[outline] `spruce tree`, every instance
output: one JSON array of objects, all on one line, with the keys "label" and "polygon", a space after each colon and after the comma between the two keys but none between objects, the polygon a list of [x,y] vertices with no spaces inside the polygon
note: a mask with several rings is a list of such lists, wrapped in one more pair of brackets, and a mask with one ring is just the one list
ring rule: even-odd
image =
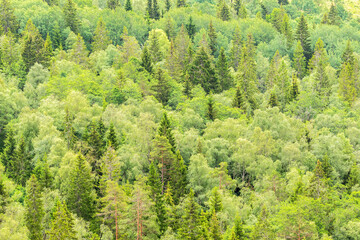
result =
[{"label": "spruce tree", "polygon": [[216,65],[216,75],[220,85],[220,88],[223,90],[227,90],[231,88],[233,84],[233,81],[229,70],[228,63],[227,59],[225,55],[225,51],[224,48],[221,48],[220,52]]},{"label": "spruce tree", "polygon": [[120,7],[120,3],[119,0],[107,0],[107,7],[112,10],[114,10],[118,7]]},{"label": "spruce tree", "polygon": [[321,161],[323,170],[324,172],[324,177],[329,179],[330,177],[331,179],[331,176],[333,169],[329,161],[330,161],[330,160],[327,154],[325,154]]},{"label": "spruce tree", "polygon": [[350,170],[350,172],[347,181],[346,187],[348,188],[349,192],[350,194],[351,192],[352,187],[360,183],[360,172],[359,167],[358,167],[356,162],[354,162]]},{"label": "spruce tree", "polygon": [[174,42],[171,38],[170,46],[170,50],[169,48],[168,54],[166,58],[166,67],[168,70],[169,75],[175,80],[179,81],[181,78],[182,73],[181,71],[181,67],[178,61],[178,58],[179,60],[174,44]]},{"label": "spruce tree", "polygon": [[167,138],[171,146],[171,149],[174,154],[175,154],[176,150],[176,144],[174,136],[173,136],[171,123],[166,112],[165,111],[161,120],[160,125],[158,129],[158,134]]},{"label": "spruce tree", "polygon": [[174,43],[175,51],[175,55],[176,55],[180,70],[185,76],[186,72],[186,69],[192,57],[190,53],[190,56],[188,51],[190,46],[191,41],[189,36],[187,30],[184,25],[182,25],[179,32],[176,37]]},{"label": "spruce tree", "polygon": [[219,192],[219,191],[218,187],[214,187],[212,190],[211,195],[209,201],[209,203],[210,211],[215,213],[219,213],[223,208],[222,202],[222,198]]},{"label": "spruce tree", "polygon": [[233,101],[233,107],[238,108],[242,110],[246,110],[243,108],[245,107],[244,104],[244,100],[241,92],[240,87],[237,87],[235,95]]},{"label": "spruce tree", "polygon": [[246,239],[246,235],[245,235],[243,227],[243,223],[240,217],[238,215],[235,217],[234,226],[232,228],[231,233],[232,231],[232,236],[236,237],[232,239],[231,240],[235,239],[240,240]]},{"label": "spruce tree", "polygon": [[95,211],[95,202],[93,190],[93,182],[91,174],[91,170],[83,155],[79,153],[76,158],[71,169],[69,180],[69,190],[67,194],[67,200],[69,208],[80,217],[81,217],[88,221],[92,219]]},{"label": "spruce tree", "polygon": [[170,0],[166,0],[165,3],[165,9],[167,13],[169,11],[171,7],[171,3]]},{"label": "spruce tree", "polygon": [[177,0],[177,4],[175,5],[179,8],[182,7],[186,7],[186,5],[187,5],[185,0]]},{"label": "spruce tree", "polygon": [[153,72],[153,68],[152,64],[151,55],[148,50],[147,46],[144,46],[141,57],[142,63],[141,61],[141,66],[144,67],[145,70],[151,74]]},{"label": "spruce tree", "polygon": [[298,41],[294,52],[293,65],[297,73],[297,77],[300,79],[301,79],[305,76],[306,72],[306,58],[305,58],[303,49],[300,41]]},{"label": "spruce tree", "polygon": [[268,103],[270,107],[275,107],[279,105],[279,104],[276,94],[273,92],[271,92],[270,96],[269,103]]},{"label": "spruce tree", "polygon": [[309,70],[313,70],[317,68],[319,63],[321,62],[326,64],[328,60],[328,56],[325,48],[324,47],[324,42],[323,42],[320,37],[316,43],[314,53],[312,57],[309,62],[308,67]]},{"label": "spruce tree", "polygon": [[26,192],[25,205],[26,209],[25,216],[26,225],[29,231],[29,240],[43,240],[43,229],[42,222],[44,215],[42,199],[41,194],[41,188],[39,182],[33,174],[27,182],[26,187]]},{"label": "spruce tree", "polygon": [[92,46],[93,53],[95,51],[104,50],[112,43],[108,35],[109,35],[107,30],[106,27],[105,23],[101,17],[98,22],[95,30],[94,35]]},{"label": "spruce tree", "polygon": [[153,17],[153,9],[152,2],[153,4],[152,0],[147,0],[146,13],[146,17],[152,19]]},{"label": "spruce tree", "polygon": [[323,170],[321,161],[319,160],[318,159],[317,164],[313,172],[313,176],[310,180],[309,188],[308,191],[309,195],[315,199],[322,197],[326,190],[326,181],[325,174]]},{"label": "spruce tree", "polygon": [[239,13],[239,17],[243,19],[247,18],[248,15],[247,10],[244,4],[243,4],[240,9]]},{"label": "spruce tree", "polygon": [[148,40],[150,41],[149,46],[149,50],[151,54],[153,64],[154,63],[156,63],[162,60],[163,57],[160,49],[160,45],[158,36],[156,31],[154,30],[152,30],[150,39]]},{"label": "spruce tree", "polygon": [[342,58],[343,63],[349,63],[353,64],[354,59],[353,50],[351,46],[351,43],[349,39],[347,42],[347,43],[346,47],[343,53],[341,58]]},{"label": "spruce tree", "polygon": [[179,150],[177,150],[176,154],[176,158],[172,166],[171,173],[172,171],[171,178],[171,186],[173,187],[172,192],[173,190],[173,201],[177,204],[178,204],[181,198],[182,198],[186,191],[185,190],[187,186],[188,181],[187,180],[187,169]]},{"label": "spruce tree", "polygon": [[116,150],[117,150],[119,143],[114,127],[113,123],[110,123],[110,125],[107,137],[107,144]]},{"label": "spruce tree", "polygon": [[64,45],[63,40],[63,39],[60,27],[58,21],[56,21],[53,30],[52,28],[51,37],[52,41],[54,50],[55,49],[57,49]]},{"label": "spruce tree", "polygon": [[151,0],[153,1],[152,6],[152,18],[156,20],[159,20],[160,18],[160,14],[159,7],[157,1],[158,0]]},{"label": "spruce tree", "polygon": [[75,4],[72,0],[67,0],[67,1],[64,6],[63,11],[65,21],[67,25],[75,34],[79,33],[80,27],[80,21],[77,15],[77,10]]},{"label": "spruce tree", "polygon": [[192,96],[192,85],[188,75],[187,73],[185,77],[184,88],[183,92],[186,97],[187,95],[187,98],[191,98]]},{"label": "spruce tree", "polygon": [[26,182],[30,176],[32,169],[32,165],[28,150],[27,149],[26,144],[24,138],[25,137],[21,137],[16,149],[14,158],[10,165],[11,173],[12,174],[9,174],[15,181],[18,184],[25,186]]},{"label": "spruce tree", "polygon": [[220,227],[220,224],[217,218],[215,211],[213,211],[210,222],[210,229],[209,234],[211,239],[214,240],[220,240],[222,239],[222,235]]},{"label": "spruce tree", "polygon": [[174,21],[169,14],[166,19],[166,23],[165,30],[164,30],[169,40],[172,41],[172,38],[173,40],[175,34],[174,25]]},{"label": "spruce tree", "polygon": [[127,11],[132,11],[132,5],[131,0],[126,0],[125,9]]},{"label": "spruce tree", "polygon": [[328,15],[329,24],[334,25],[339,25],[340,21],[340,19],[337,8],[336,7],[334,4],[332,4]]},{"label": "spruce tree", "polygon": [[162,70],[160,69],[162,68],[158,68],[155,74],[155,77],[157,81],[157,84],[153,86],[153,90],[155,91],[155,96],[158,100],[160,102],[165,106],[168,102],[170,98],[171,88],[167,79],[164,75]]},{"label": "spruce tree", "polygon": [[328,14],[326,13],[325,13],[321,21],[321,24],[329,24]]},{"label": "spruce tree", "polygon": [[214,121],[216,117],[215,104],[215,103],[211,94],[210,95],[208,98],[207,105],[207,111],[206,115],[207,119],[212,120],[210,121]]},{"label": "spruce tree", "polygon": [[47,162],[47,156],[45,155],[42,160],[35,168],[33,172],[38,180],[41,189],[47,188],[51,188],[53,183],[53,177],[50,170],[49,166]]},{"label": "spruce tree", "polygon": [[216,31],[213,25],[212,20],[210,20],[210,22],[208,32],[208,36],[210,40],[209,45],[210,51],[211,49],[211,54],[214,55],[216,51],[217,40],[217,36]]},{"label": "spruce tree", "polygon": [[303,49],[303,52],[307,62],[309,61],[312,55],[312,51],[311,47],[310,36],[308,28],[308,25],[305,18],[303,14],[302,14],[299,21],[296,32],[295,37],[298,42],[299,40]]},{"label": "spruce tree", "polygon": [[43,64],[45,67],[49,67],[50,65],[52,55],[53,57],[53,52],[51,39],[49,34],[47,34],[47,36],[46,40],[44,44],[44,57]]},{"label": "spruce tree", "polygon": [[268,16],[268,11],[264,4],[262,2],[261,5],[261,11],[262,17],[265,21],[267,14]]},{"label": "spruce tree", "polygon": [[296,100],[296,99],[299,94],[299,89],[297,79],[295,73],[292,78],[292,83],[290,91],[290,101],[295,100]]},{"label": "spruce tree", "polygon": [[194,23],[193,22],[192,16],[190,16],[189,19],[188,24],[186,24],[186,28],[188,33],[188,35],[193,42],[194,38],[196,31],[196,27]]},{"label": "spruce tree", "polygon": [[73,115],[72,117],[68,109],[66,109],[65,112],[64,130],[65,139],[67,144],[67,149],[69,150],[73,148],[74,146],[76,141],[75,130],[73,126]]},{"label": "spruce tree", "polygon": [[241,35],[239,27],[236,27],[235,30],[232,41],[231,52],[231,60],[232,66],[236,72],[238,69],[238,67],[240,63],[242,55],[242,48],[243,50]]},{"label": "spruce tree", "polygon": [[237,16],[239,16],[240,10],[242,6],[243,5],[242,0],[235,0],[234,5],[234,9]]},{"label": "spruce tree", "polygon": [[56,202],[56,206],[55,210],[52,215],[53,217],[51,223],[51,228],[48,233],[49,239],[50,240],[72,240],[76,239],[76,233],[74,229],[74,220],[65,203],[60,203],[60,201]]},{"label": "spruce tree", "polygon": [[222,2],[221,6],[220,4],[219,14],[219,18],[224,21],[229,21],[230,19],[230,12],[229,8],[224,0],[221,0]]},{"label": "spruce tree", "polygon": [[89,52],[86,47],[84,40],[80,34],[78,34],[76,40],[76,41],[69,52],[70,56],[70,59],[74,62],[80,65],[86,66],[88,63],[88,56]]},{"label": "spruce tree", "polygon": [[265,205],[262,208],[256,224],[255,225],[252,232],[251,231],[250,238],[253,239],[274,239],[276,238],[274,233],[271,228],[271,226],[269,220],[269,213]]},{"label": "spruce tree", "polygon": [[320,96],[325,97],[329,96],[330,94],[330,84],[328,76],[325,68],[326,68],[327,63],[322,59],[319,60],[321,61],[319,61],[315,71],[314,88]]},{"label": "spruce tree", "polygon": [[182,216],[182,220],[181,225],[178,231],[178,233],[181,239],[189,239],[194,240],[199,239],[200,231],[201,230],[200,225],[200,218],[199,220],[200,212],[200,208],[198,204],[196,203],[193,190],[191,188],[190,191],[187,197],[184,202],[184,215]]},{"label": "spruce tree", "polygon": [[349,61],[348,63],[344,63],[341,69],[340,75],[339,78],[339,86],[340,96],[342,96],[344,100],[351,104],[355,101],[357,95],[356,88],[356,84],[357,80],[354,74],[353,66]]},{"label": "spruce tree", "polygon": [[0,30],[1,35],[5,35],[6,34],[9,32],[13,33],[15,35],[17,34],[19,27],[20,27],[15,15],[14,14],[14,9],[11,5],[9,0],[1,0],[0,9]]},{"label": "spruce tree", "polygon": [[12,166],[13,162],[15,161],[16,155],[16,141],[14,137],[14,133],[13,128],[9,125],[8,125],[5,130],[6,132],[6,138],[4,142],[4,146],[2,154],[0,155],[2,164],[5,168],[5,172],[7,172],[8,173],[13,171]]}]

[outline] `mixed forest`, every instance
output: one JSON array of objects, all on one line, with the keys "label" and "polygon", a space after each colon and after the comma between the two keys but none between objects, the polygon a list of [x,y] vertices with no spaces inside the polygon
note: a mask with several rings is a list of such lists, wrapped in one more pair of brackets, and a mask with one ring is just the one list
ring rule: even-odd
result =
[{"label": "mixed forest", "polygon": [[360,3],[349,0],[23,0],[0,0],[0,240],[174,240],[313,239],[326,240],[344,239],[353,240],[360,239]]}]

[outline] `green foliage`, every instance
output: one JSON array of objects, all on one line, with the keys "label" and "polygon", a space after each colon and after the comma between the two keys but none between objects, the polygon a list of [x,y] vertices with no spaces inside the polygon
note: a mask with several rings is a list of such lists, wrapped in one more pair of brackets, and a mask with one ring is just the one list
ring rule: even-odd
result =
[{"label": "green foliage", "polygon": [[65,203],[61,203],[60,201],[57,201],[54,212],[53,213],[53,218],[51,222],[51,229],[48,233],[49,237],[49,239],[54,240],[64,239],[65,240],[71,240],[76,239],[76,234],[74,228],[74,222],[73,218],[71,214],[67,208]]},{"label": "green foliage", "polygon": [[93,51],[105,50],[111,43],[111,41],[108,35],[108,30],[107,32],[106,26],[102,18],[100,18],[97,24],[96,31],[95,29],[94,36],[94,40],[92,44],[92,47]]},{"label": "green foliage", "polygon": [[64,6],[63,9],[64,18],[67,25],[71,30],[72,31],[77,34],[78,32],[79,34],[80,26],[80,21],[77,14],[77,10],[75,4],[72,0],[67,0],[67,1]]},{"label": "green foliage", "polygon": [[303,49],[303,53],[307,61],[309,61],[312,56],[312,52],[310,40],[310,36],[308,28],[308,25],[304,15],[301,15],[300,20],[297,27],[295,37],[298,42],[299,40]]}]

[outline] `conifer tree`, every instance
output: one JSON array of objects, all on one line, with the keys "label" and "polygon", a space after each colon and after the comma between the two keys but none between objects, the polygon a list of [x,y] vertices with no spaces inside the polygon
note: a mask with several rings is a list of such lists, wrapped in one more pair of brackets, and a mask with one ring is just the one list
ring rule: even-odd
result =
[{"label": "conifer tree", "polygon": [[230,12],[229,8],[224,0],[220,0],[223,2],[220,5],[219,13],[218,14],[220,19],[224,21],[229,21],[230,19]]},{"label": "conifer tree", "polygon": [[324,47],[324,42],[323,42],[320,37],[316,43],[314,53],[312,57],[309,62],[308,69],[311,70],[316,69],[318,66],[320,61],[321,62],[326,64],[328,60],[328,56],[326,51]]},{"label": "conifer tree", "polygon": [[349,61],[352,65],[354,60],[353,50],[351,46],[351,43],[349,39],[347,42],[347,44],[343,54],[342,55],[342,59],[343,63],[348,63]]},{"label": "conifer tree", "polygon": [[233,103],[233,107],[238,108],[244,110],[244,102],[243,97],[241,92],[240,87],[237,87],[235,97],[234,95]]},{"label": "conifer tree", "polygon": [[222,202],[222,198],[219,192],[219,191],[218,187],[214,187],[211,193],[210,200],[209,198],[210,211],[216,213],[222,211],[223,207]]},{"label": "conifer tree", "polygon": [[114,10],[118,7],[120,7],[120,3],[119,0],[108,0],[107,3],[107,7],[112,10]]},{"label": "conifer tree", "polygon": [[234,239],[241,240],[246,239],[246,235],[245,235],[243,227],[243,223],[240,217],[237,215],[235,218],[234,225],[231,230],[233,238],[230,240],[236,240]]},{"label": "conifer tree", "polygon": [[226,57],[224,48],[221,48],[220,52],[216,65],[216,71],[217,79],[219,80],[221,89],[224,90],[228,90],[233,84],[232,77],[231,77],[228,65],[228,62]]},{"label": "conifer tree", "polygon": [[169,14],[166,19],[166,23],[165,30],[164,30],[169,40],[172,41],[174,37],[175,33],[174,28],[174,21]]},{"label": "conifer tree", "polygon": [[53,55],[52,42],[49,34],[47,34],[47,36],[46,40],[44,44],[44,57],[43,64],[45,67],[49,67],[50,65],[51,58]]},{"label": "conifer tree", "polygon": [[289,1],[287,0],[278,0],[278,3],[281,5],[285,5],[289,4]]},{"label": "conifer tree", "polygon": [[199,219],[199,233],[197,239],[205,240],[206,239],[212,239],[209,232],[210,228],[208,219],[211,213],[208,213],[204,212],[201,208],[201,213]]},{"label": "conifer tree", "polygon": [[160,14],[159,7],[157,1],[158,0],[151,0],[153,1],[152,6],[152,18],[156,20],[159,20],[160,18]]},{"label": "conifer tree", "polygon": [[317,199],[319,198],[324,194],[326,185],[325,180],[325,174],[323,170],[321,161],[319,160],[318,159],[317,164],[313,172],[313,176],[310,180],[309,190],[308,191],[311,197]]},{"label": "conifer tree", "polygon": [[350,170],[349,177],[348,176],[346,187],[348,188],[349,192],[351,192],[351,188],[356,185],[360,183],[360,172],[359,168],[356,163],[357,162],[354,162]]},{"label": "conifer tree", "polygon": [[67,194],[67,200],[69,208],[80,217],[84,218],[86,220],[91,220],[93,217],[95,209],[95,205],[93,189],[93,182],[91,174],[91,170],[86,161],[84,157],[79,153],[77,156],[72,168],[71,174],[69,180],[69,190]]},{"label": "conifer tree", "polygon": [[14,10],[12,6],[11,5],[9,0],[1,0],[0,9],[0,26],[1,32],[0,30],[1,35],[4,35],[10,32],[16,35],[18,31],[19,27],[20,27],[15,15],[14,14]]},{"label": "conifer tree", "polygon": [[171,178],[171,186],[173,186],[173,201],[178,205],[179,201],[186,191],[184,191],[186,188],[188,182],[187,179],[187,169],[179,150],[177,150],[176,154],[176,158],[172,166],[171,173],[172,171]]},{"label": "conifer tree", "polygon": [[320,59],[319,63],[318,61],[318,66],[316,67],[314,83],[314,88],[320,96],[329,96],[330,92],[330,84],[328,76],[325,69],[327,64],[323,59]]},{"label": "conifer tree", "polygon": [[207,105],[207,111],[206,115],[207,119],[212,120],[210,121],[214,121],[216,117],[215,104],[215,103],[211,94],[210,95],[208,98]]},{"label": "conifer tree", "polygon": [[51,37],[53,45],[53,48],[56,49],[60,48],[60,46],[63,46],[63,39],[60,27],[58,21],[56,21],[53,30],[52,28]]},{"label": "conifer tree", "polygon": [[23,186],[25,186],[26,182],[30,176],[32,169],[31,159],[30,158],[29,153],[26,148],[26,144],[24,138],[25,137],[21,137],[17,147],[15,151],[15,155],[13,161],[10,165],[11,172],[10,176],[15,180],[15,182]]},{"label": "conifer tree", "polygon": [[29,240],[43,240],[43,231],[42,220],[44,216],[43,205],[41,197],[41,190],[40,185],[35,175],[32,175],[27,182],[26,187],[26,197],[25,202],[26,210],[25,215],[26,225],[29,231]]},{"label": "conifer tree", "polygon": [[147,0],[146,13],[146,17],[152,19],[153,17],[153,1],[151,0]]},{"label": "conifer tree", "polygon": [[209,45],[210,51],[211,49],[211,54],[214,55],[216,51],[217,40],[217,36],[216,31],[213,25],[212,20],[210,20],[210,22],[208,32],[208,36],[210,40]]},{"label": "conifer tree", "polygon": [[67,1],[64,6],[63,11],[65,21],[67,25],[75,34],[79,33],[80,27],[80,21],[77,15],[77,10],[75,4],[72,0],[67,0]]},{"label": "conifer tree", "polygon": [[125,9],[127,11],[132,11],[132,5],[131,0],[126,0]]},{"label": "conifer tree", "polygon": [[344,63],[341,70],[339,78],[339,88],[340,94],[343,98],[346,101],[351,104],[355,101],[357,95],[356,88],[356,81],[357,81],[355,76],[353,73],[353,66],[348,62],[349,63]]},{"label": "conifer tree", "polygon": [[178,80],[179,80],[182,74],[181,73],[181,67],[178,61],[178,58],[174,44],[174,42],[171,38],[170,47],[166,60],[166,66],[168,70],[169,74],[173,79]]},{"label": "conifer tree", "polygon": [[281,73],[280,69],[281,61],[282,63],[282,58],[280,55],[279,51],[276,51],[276,52],[271,61],[270,64],[267,77],[266,80],[266,88],[268,89],[272,89],[278,82],[280,73]]},{"label": "conifer tree", "polygon": [[340,21],[340,19],[337,8],[336,7],[334,4],[332,4],[328,15],[329,24],[334,25],[339,25]]},{"label": "conifer tree", "polygon": [[275,239],[275,235],[272,230],[271,227],[269,220],[269,214],[267,209],[265,205],[264,205],[261,210],[261,212],[259,216],[256,224],[251,233],[250,238],[255,240],[256,239]]},{"label": "conifer tree", "polygon": [[113,123],[110,123],[109,131],[107,137],[107,141],[108,145],[115,149],[116,151],[117,149],[119,144],[118,140],[114,127]]},{"label": "conifer tree", "polygon": [[295,100],[299,94],[299,89],[297,79],[295,73],[292,78],[292,83],[290,91],[290,101]]},{"label": "conifer tree", "polygon": [[184,25],[182,25],[179,32],[176,37],[175,40],[174,45],[175,49],[175,53],[179,67],[182,72],[182,74],[185,74],[185,70],[188,64],[186,64],[188,57],[188,51],[190,44],[190,39],[186,29]]},{"label": "conifer tree", "polygon": [[166,0],[165,3],[165,9],[167,13],[169,11],[171,7],[171,3],[170,0]]},{"label": "conifer tree", "polygon": [[295,36],[296,40],[300,42],[303,49],[303,52],[307,62],[309,61],[312,55],[312,51],[311,47],[309,30],[308,29],[308,25],[305,19],[304,15],[301,15],[300,20],[298,24]]},{"label": "conifer tree", "polygon": [[69,212],[65,203],[60,203],[60,201],[58,201],[56,205],[55,211],[53,213],[53,217],[51,223],[51,228],[49,232],[48,231],[49,239],[50,240],[72,240],[76,239],[76,233],[74,229],[74,221],[72,216],[70,212]]},{"label": "conifer tree", "polygon": [[187,5],[185,0],[177,0],[177,4],[176,4],[178,8],[182,7],[186,7],[186,5]]},{"label": "conifer tree", "polygon": [[70,114],[69,110],[67,108],[66,110],[64,126],[64,132],[65,138],[67,145],[67,149],[69,150],[73,148],[76,141],[75,131],[72,125],[73,121],[73,117]]},{"label": "conifer tree", "polygon": [[155,74],[155,77],[157,81],[157,84],[153,86],[153,90],[155,91],[155,96],[158,100],[160,102],[165,106],[168,102],[170,98],[171,88],[167,79],[164,75],[161,69],[162,68],[158,68]]},{"label": "conifer tree", "polygon": [[279,104],[276,94],[273,92],[271,92],[269,102],[269,106],[271,107],[275,107],[279,105]]},{"label": "conifer tree", "polygon": [[111,43],[111,41],[108,35],[108,32],[106,28],[105,22],[103,20],[101,16],[98,22],[94,33],[94,37],[92,45],[92,50],[94,51],[105,50]]},{"label": "conifer tree", "polygon": [[102,173],[100,183],[100,187],[102,191],[106,186],[106,181],[112,181],[116,184],[120,179],[120,175],[121,175],[120,171],[121,163],[119,159],[116,154],[115,150],[112,146],[108,146],[108,147],[103,156],[100,163],[101,173]]},{"label": "conifer tree", "polygon": [[151,38],[150,36],[149,50],[151,54],[153,64],[154,63],[156,63],[162,60],[162,54],[160,50],[160,46],[159,39],[155,30],[153,30],[152,33]]},{"label": "conifer tree", "polygon": [[199,220],[200,212],[199,205],[196,203],[193,190],[191,188],[190,191],[186,199],[185,200],[184,211],[185,211],[183,216],[182,217],[182,222],[180,227],[178,231],[179,236],[183,239],[189,239],[194,240],[199,239],[200,232],[201,228],[199,227],[200,223],[200,218]]},{"label": "conifer tree", "polygon": [[72,47],[72,48],[70,51],[70,57],[72,61],[80,65],[86,66],[89,52],[86,48],[86,46],[82,37],[80,34],[78,34],[76,40],[76,41]]},{"label": "conifer tree", "polygon": [[220,224],[217,218],[215,211],[213,211],[210,222],[210,229],[209,234],[212,240],[221,240],[222,238],[221,230],[220,228]]},{"label": "conifer tree", "polygon": [[141,57],[142,63],[141,61],[141,66],[145,68],[145,70],[149,72],[151,74],[153,72],[153,68],[152,64],[151,55],[148,50],[147,47],[148,46],[144,46]]},{"label": "conifer tree", "polygon": [[186,73],[184,85],[184,89],[183,92],[186,97],[187,95],[187,98],[191,98],[192,94],[191,92],[192,90],[192,85],[190,81],[188,73],[187,75]]},{"label": "conifer tree", "polygon": [[262,17],[265,21],[267,14],[268,16],[268,11],[264,4],[262,2],[261,5],[261,11]]},{"label": "conifer tree", "polygon": [[190,80],[194,86],[195,85],[200,84],[207,93],[211,91],[218,92],[220,86],[219,85],[218,79],[216,77],[215,72],[211,64],[211,62],[208,55],[205,50],[202,46],[197,53],[193,62],[190,67],[189,72]]},{"label": "conifer tree", "polygon": [[303,49],[300,41],[298,41],[294,52],[293,65],[297,73],[297,77],[300,79],[301,79],[305,76],[306,72],[306,58],[305,58]]},{"label": "conifer tree", "polygon": [[231,58],[232,66],[236,72],[238,69],[238,67],[240,63],[242,55],[242,47],[243,49],[242,43],[240,29],[237,27],[236,26],[232,42],[231,53]]},{"label": "conifer tree", "polygon": [[240,6],[239,17],[243,19],[247,18],[248,15],[247,10],[244,4],[242,4],[241,8]]},{"label": "conifer tree", "polygon": [[282,20],[281,29],[281,33],[283,33],[286,37],[287,41],[287,45],[289,49],[292,45],[293,39],[292,30],[291,28],[289,16],[285,13]]},{"label": "conifer tree", "polygon": [[234,5],[234,9],[237,16],[239,16],[240,10],[242,6],[243,5],[242,0],[235,0]]},{"label": "conifer tree", "polygon": [[328,14],[326,13],[325,13],[321,21],[321,24],[329,24]]},{"label": "conifer tree", "polygon": [[322,166],[324,173],[324,177],[328,179],[329,178],[331,178],[331,176],[333,169],[329,161],[329,158],[327,154],[325,154],[321,161]]},{"label": "conifer tree", "polygon": [[0,155],[2,164],[5,168],[5,172],[13,172],[12,165],[15,160],[16,156],[16,141],[14,137],[14,132],[12,127],[8,125],[8,127],[6,127],[6,138],[4,142],[4,146],[2,154]]},{"label": "conifer tree", "polygon": [[37,179],[41,189],[47,188],[51,188],[53,183],[53,177],[50,171],[49,164],[48,166],[47,160],[47,156],[45,155],[42,160],[42,162],[35,167],[34,171],[33,171]]},{"label": "conifer tree", "polygon": [[196,27],[194,23],[193,22],[192,16],[190,16],[189,19],[188,24],[186,24],[186,28],[188,33],[188,35],[193,42],[194,38],[196,31]]}]

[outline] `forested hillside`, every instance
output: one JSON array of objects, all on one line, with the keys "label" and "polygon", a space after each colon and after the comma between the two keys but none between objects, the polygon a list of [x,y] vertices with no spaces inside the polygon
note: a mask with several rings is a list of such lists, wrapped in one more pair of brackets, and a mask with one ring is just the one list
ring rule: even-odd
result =
[{"label": "forested hillside", "polygon": [[57,0],[0,0],[0,240],[150,240],[154,239],[171,240],[314,239],[360,239],[360,3],[356,0]]}]

